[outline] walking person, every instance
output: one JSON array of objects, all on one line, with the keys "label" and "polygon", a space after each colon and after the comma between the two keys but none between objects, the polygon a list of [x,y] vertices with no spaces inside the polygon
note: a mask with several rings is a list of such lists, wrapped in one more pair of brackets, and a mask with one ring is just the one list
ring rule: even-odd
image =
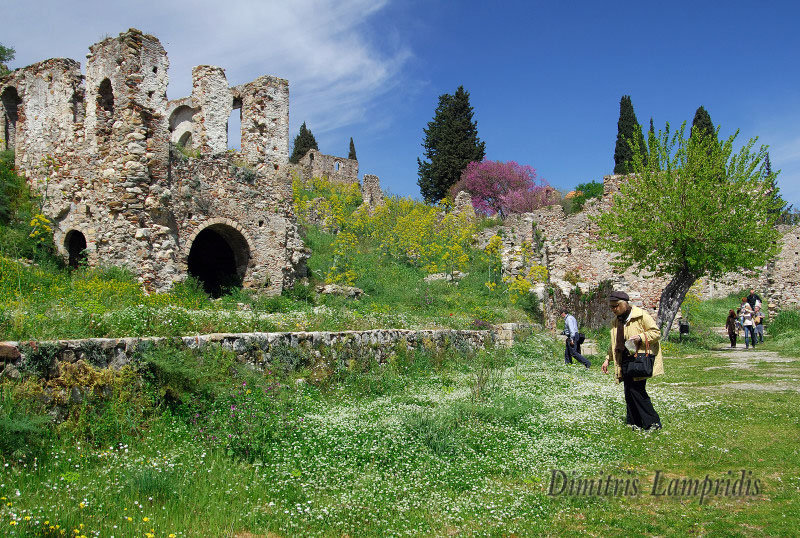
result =
[{"label": "walking person", "polygon": [[751,307],[751,309],[755,310],[755,307],[762,304],[762,301],[759,295],[755,293],[755,289],[751,288],[749,294],[746,298],[746,300]]},{"label": "walking person", "polygon": [[752,347],[755,348],[756,344],[754,317],[754,312],[749,303],[745,303],[742,308],[742,314],[746,349],[750,347],[750,343],[752,342]]},{"label": "walking person", "polygon": [[738,333],[737,324],[737,317],[735,311],[731,309],[727,318],[725,326],[731,343],[730,347],[735,349],[737,338]]},{"label": "walking person", "polygon": [[764,331],[764,327],[763,323],[764,319],[764,315],[760,305],[757,304],[754,309],[753,320],[755,328],[754,343],[756,335],[758,338],[758,342],[763,344]]},{"label": "walking person", "polygon": [[565,364],[572,364],[572,357],[585,366],[586,370],[590,368],[590,361],[583,356],[580,352],[579,332],[576,318],[572,315],[568,313],[566,309],[562,309],[561,313],[565,323],[564,334],[566,337],[564,357],[565,357]]},{"label": "walking person", "polygon": [[614,291],[609,295],[608,303],[615,316],[611,328],[611,342],[607,357],[602,366],[602,371],[607,374],[610,362],[614,360],[614,374],[617,382],[623,382],[627,414],[626,423],[631,426],[653,431],[662,428],[660,417],[653,406],[646,389],[647,378],[628,375],[626,366],[635,358],[625,345],[629,340],[637,351],[644,351],[648,346],[654,357],[653,376],[664,374],[663,361],[659,340],[661,336],[660,331],[651,316],[640,308],[629,304],[629,295],[621,291]]}]

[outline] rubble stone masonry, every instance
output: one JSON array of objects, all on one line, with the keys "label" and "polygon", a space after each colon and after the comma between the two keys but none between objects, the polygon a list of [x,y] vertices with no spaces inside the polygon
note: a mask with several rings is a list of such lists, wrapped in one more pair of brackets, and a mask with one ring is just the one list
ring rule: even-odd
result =
[{"label": "rubble stone masonry", "polygon": [[[518,253],[523,242],[532,243],[534,254],[527,264],[536,263],[544,265],[549,270],[549,284],[560,289],[565,296],[576,286],[572,281],[577,277],[577,287],[588,292],[607,280],[615,287],[627,291],[635,304],[656,313],[662,291],[670,280],[644,272],[637,274],[631,269],[618,273],[611,264],[614,254],[594,247],[592,241],[597,239],[597,228],[590,218],[609,208],[613,194],[617,192],[625,176],[613,175],[604,177],[604,194],[602,198],[590,200],[578,214],[566,215],[560,205],[549,206],[533,212],[509,217],[504,224],[504,243],[503,262],[504,274],[517,275],[525,269]],[[770,303],[780,307],[800,304],[800,226],[780,226],[782,248],[778,257],[771,263],[748,274],[731,273],[718,281],[701,280],[701,293],[704,298],[724,297],[753,287]],[[539,285],[538,294],[543,298],[544,285]]]},{"label": "rubble stone masonry", "polygon": [[[194,67],[192,96],[167,102],[168,64],[167,54],[157,38],[132,29],[89,47],[84,78],[76,61],[54,58],[17,70],[0,79],[0,129],[6,148],[15,150],[16,167],[43,196],[43,212],[53,220],[54,240],[60,254],[72,264],[128,266],[149,290],[164,290],[191,274],[220,284],[232,279],[274,295],[304,275],[308,251],[300,239],[292,210],[288,148],[288,81],[267,75],[231,89],[222,68],[211,66]],[[228,151],[227,126],[231,112],[239,108],[242,119],[241,152]]]}]

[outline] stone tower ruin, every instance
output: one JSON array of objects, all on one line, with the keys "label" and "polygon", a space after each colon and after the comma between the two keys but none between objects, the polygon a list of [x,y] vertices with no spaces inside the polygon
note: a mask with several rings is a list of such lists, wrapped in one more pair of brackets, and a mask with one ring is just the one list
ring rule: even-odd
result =
[{"label": "stone tower ruin", "polygon": [[[287,80],[265,75],[244,85],[229,87],[223,68],[199,65],[192,70],[192,96],[167,101],[168,56],[158,39],[133,28],[117,36],[90,46],[84,76],[77,61],[53,58],[15,71],[0,79],[0,129],[5,149],[14,149],[16,168],[43,197],[43,212],[52,220],[56,247],[69,264],[126,266],[136,273],[145,288],[162,291],[189,275],[197,276],[213,294],[231,283],[276,294],[304,274],[308,253],[299,236],[292,208],[291,176],[288,164],[289,92]],[[241,115],[241,151],[228,151],[227,128],[229,116],[237,108]]]}]

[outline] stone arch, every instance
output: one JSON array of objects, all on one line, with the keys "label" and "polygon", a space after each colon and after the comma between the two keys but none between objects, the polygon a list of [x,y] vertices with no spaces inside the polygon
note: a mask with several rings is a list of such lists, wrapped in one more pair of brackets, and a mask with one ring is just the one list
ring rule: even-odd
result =
[{"label": "stone arch", "polygon": [[5,141],[5,149],[14,149],[16,144],[16,128],[18,117],[18,111],[21,100],[18,94],[17,89],[13,86],[8,86],[3,90],[1,98],[5,116],[3,119],[4,127],[3,138]]},{"label": "stone arch", "polygon": [[197,109],[185,104],[176,107],[169,115],[169,121],[170,141],[174,144],[181,145],[187,148],[193,148],[194,122],[194,117],[197,112]]},{"label": "stone arch", "polygon": [[82,265],[87,263],[88,259],[86,250],[87,248],[87,241],[85,235],[80,231],[75,229],[71,229],[64,235],[64,248],[68,255],[68,264],[70,267],[77,268]]},{"label": "stone arch", "polygon": [[218,297],[232,287],[242,287],[252,255],[252,241],[239,225],[229,219],[212,219],[194,233],[187,243],[186,252],[186,263],[187,273],[200,281],[206,291],[214,297]]}]

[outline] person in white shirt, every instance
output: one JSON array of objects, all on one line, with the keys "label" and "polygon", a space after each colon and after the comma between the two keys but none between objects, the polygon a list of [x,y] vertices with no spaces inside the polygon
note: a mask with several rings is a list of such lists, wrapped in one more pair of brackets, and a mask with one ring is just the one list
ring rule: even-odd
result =
[{"label": "person in white shirt", "polygon": [[742,314],[746,349],[750,347],[750,342],[752,339],[752,347],[755,348],[756,344],[756,338],[754,318],[754,311],[751,307],[750,304],[745,302],[742,307]]},{"label": "person in white shirt", "polygon": [[590,361],[583,356],[579,350],[579,341],[578,343],[579,333],[578,326],[576,318],[572,315],[568,313],[566,309],[562,309],[561,313],[565,323],[565,328],[563,333],[566,337],[564,357],[565,355],[565,364],[572,364],[572,358],[574,358],[588,369],[591,365]]}]

